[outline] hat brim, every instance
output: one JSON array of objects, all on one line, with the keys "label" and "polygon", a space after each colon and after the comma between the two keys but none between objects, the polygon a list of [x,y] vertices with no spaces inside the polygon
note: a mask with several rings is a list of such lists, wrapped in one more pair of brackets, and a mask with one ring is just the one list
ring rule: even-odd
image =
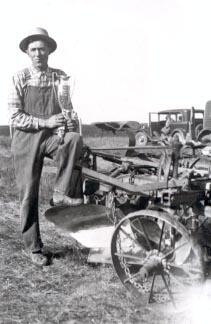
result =
[{"label": "hat brim", "polygon": [[20,42],[19,46],[22,51],[25,52],[27,51],[29,43],[40,40],[42,40],[46,42],[49,48],[50,52],[51,53],[55,51],[57,47],[57,42],[56,44],[55,40],[48,36],[37,34],[33,35],[31,35],[25,38]]}]

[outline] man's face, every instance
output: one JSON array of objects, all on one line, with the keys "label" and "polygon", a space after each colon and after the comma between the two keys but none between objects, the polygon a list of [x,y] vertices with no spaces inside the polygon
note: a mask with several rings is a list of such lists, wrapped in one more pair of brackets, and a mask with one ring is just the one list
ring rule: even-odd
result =
[{"label": "man's face", "polygon": [[47,66],[48,59],[49,53],[49,49],[47,45],[44,41],[40,40],[36,41],[29,43],[27,51],[27,53],[30,58],[32,62],[32,64],[36,69],[41,70],[45,69]]}]

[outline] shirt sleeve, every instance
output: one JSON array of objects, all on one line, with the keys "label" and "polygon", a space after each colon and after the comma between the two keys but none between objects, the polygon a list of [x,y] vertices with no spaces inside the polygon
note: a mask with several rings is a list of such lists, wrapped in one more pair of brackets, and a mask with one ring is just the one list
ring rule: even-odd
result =
[{"label": "shirt sleeve", "polygon": [[39,129],[39,119],[29,114],[25,113],[24,108],[23,102],[24,98],[23,84],[24,84],[23,76],[16,74],[12,79],[8,99],[9,119],[9,123],[11,127],[17,128],[19,129],[26,130]]}]

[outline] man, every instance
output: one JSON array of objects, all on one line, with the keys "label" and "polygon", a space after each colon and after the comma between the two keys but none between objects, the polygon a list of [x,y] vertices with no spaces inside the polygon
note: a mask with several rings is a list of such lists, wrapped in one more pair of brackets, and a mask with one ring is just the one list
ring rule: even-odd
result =
[{"label": "man", "polygon": [[[25,53],[27,53],[32,63],[30,67],[22,70],[14,75],[9,100],[10,124],[14,130],[12,142],[12,150],[14,158],[16,178],[20,196],[21,208],[20,207],[21,223],[21,229],[25,246],[28,254],[31,258],[32,262],[41,266],[47,264],[47,259],[43,252],[43,244],[40,235],[38,213],[38,200],[39,186],[44,156],[54,158],[58,164],[58,169],[53,194],[52,203],[57,206],[76,206],[82,203],[81,175],[79,175],[77,183],[73,172],[76,162],[80,157],[82,149],[82,140],[79,134],[76,132],[77,120],[66,119],[61,112],[57,95],[55,78],[59,80],[60,76],[65,76],[64,72],[60,70],[48,67],[48,56],[57,49],[56,41],[50,37],[45,29],[41,28],[36,28],[30,34],[21,41],[19,47]],[[67,131],[62,139],[58,135],[57,129],[65,126]],[[74,193],[74,197],[70,197],[70,192]],[[77,192],[73,191],[77,188]]]},{"label": "man", "polygon": [[165,125],[161,130],[161,134],[164,136],[168,136],[170,133],[170,127],[171,119],[169,115],[166,116],[166,121]]}]

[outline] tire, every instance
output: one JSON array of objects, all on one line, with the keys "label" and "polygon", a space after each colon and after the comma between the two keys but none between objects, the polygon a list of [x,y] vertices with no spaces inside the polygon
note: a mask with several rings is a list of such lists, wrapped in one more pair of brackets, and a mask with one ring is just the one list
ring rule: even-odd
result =
[{"label": "tire", "polygon": [[211,130],[209,129],[202,129],[199,133],[197,137],[197,141],[199,141],[205,144],[210,144],[211,140]]},{"label": "tire", "polygon": [[147,145],[148,141],[148,138],[146,133],[142,131],[141,131],[137,133],[136,132],[135,139],[135,143],[137,147],[138,145],[138,147]]},{"label": "tire", "polygon": [[203,125],[202,124],[198,124],[195,129],[195,138],[198,138],[199,133],[202,131],[203,127]]},{"label": "tire", "polygon": [[184,145],[185,143],[185,137],[182,131],[180,131],[182,132],[178,131],[172,134],[172,138],[175,139],[177,136],[179,138],[179,142]]}]

